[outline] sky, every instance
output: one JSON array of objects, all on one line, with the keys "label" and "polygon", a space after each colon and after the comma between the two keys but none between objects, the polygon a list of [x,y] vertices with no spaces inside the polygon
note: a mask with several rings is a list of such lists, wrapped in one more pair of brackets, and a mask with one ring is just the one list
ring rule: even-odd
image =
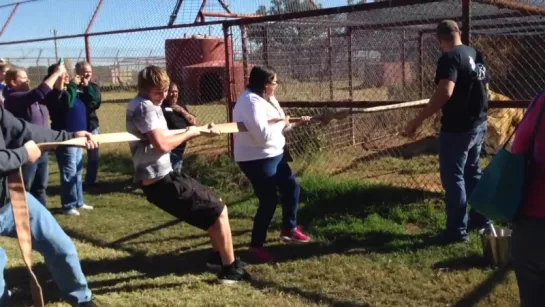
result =
[{"label": "sky", "polygon": [[[58,36],[84,33],[99,0],[40,0],[21,4],[8,27],[0,38],[0,42],[16,41],[35,38],[52,37],[52,30],[56,28]],[[153,56],[164,57],[164,40],[195,34],[211,34],[215,36],[224,37],[220,26],[187,28],[90,37],[91,57],[121,57]],[[168,24],[169,19],[176,2],[175,0],[105,0],[91,31],[99,32],[141,27],[159,26]],[[0,46],[0,57],[6,58],[25,57],[27,60],[19,60],[21,66],[34,65],[41,49],[41,65],[47,65],[45,58],[54,58],[54,41],[39,42]],[[57,40],[58,55],[77,59],[80,55],[84,58],[84,38]],[[270,0],[226,0],[231,10],[236,13],[254,13],[260,5],[270,6]],[[184,0],[175,24],[193,23],[202,1],[198,0]],[[225,12],[217,0],[207,0],[206,11]],[[347,0],[321,0],[322,7],[333,7],[346,5]],[[14,7],[0,7],[0,22],[3,26]],[[0,6],[16,2],[18,0],[0,0]],[[239,38],[239,31],[233,31],[234,38]]]}]

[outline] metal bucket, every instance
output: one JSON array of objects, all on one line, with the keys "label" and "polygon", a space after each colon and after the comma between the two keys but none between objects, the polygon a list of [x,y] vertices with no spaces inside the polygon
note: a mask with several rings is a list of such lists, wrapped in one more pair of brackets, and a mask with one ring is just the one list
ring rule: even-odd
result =
[{"label": "metal bucket", "polygon": [[495,228],[497,236],[494,236],[491,229],[483,229],[479,232],[481,239],[483,250],[483,255],[487,261],[491,264],[495,266],[501,267],[505,267],[511,263],[510,255],[511,241],[511,236],[512,230],[505,228]]}]

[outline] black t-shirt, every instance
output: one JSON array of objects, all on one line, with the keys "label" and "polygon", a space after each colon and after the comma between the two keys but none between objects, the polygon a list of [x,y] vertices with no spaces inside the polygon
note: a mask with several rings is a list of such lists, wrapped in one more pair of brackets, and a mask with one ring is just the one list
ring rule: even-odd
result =
[{"label": "black t-shirt", "polygon": [[460,45],[453,48],[448,52],[443,54],[438,62],[435,79],[437,85],[441,79],[447,79],[455,83],[454,91],[447,103],[442,108],[441,130],[447,132],[457,132],[470,130],[485,122],[487,118],[488,102],[488,96],[486,86],[489,80],[488,72],[486,70],[486,65],[481,53],[470,46]]},{"label": "black t-shirt", "polygon": [[[184,117],[183,115],[178,112],[174,111],[171,107],[163,103],[161,107],[169,130],[179,129],[183,129],[187,128],[190,124]],[[176,148],[183,153],[187,144],[185,142]],[[186,106],[180,103],[180,106],[189,112]]]}]

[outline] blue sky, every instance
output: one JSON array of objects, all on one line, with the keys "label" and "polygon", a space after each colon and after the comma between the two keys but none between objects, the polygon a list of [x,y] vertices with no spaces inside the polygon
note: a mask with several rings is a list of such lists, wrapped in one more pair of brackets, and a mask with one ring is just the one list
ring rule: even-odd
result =
[{"label": "blue sky", "polygon": [[[57,29],[58,36],[83,33],[99,0],[40,0],[21,5],[0,40],[4,42],[52,36],[51,29]],[[90,40],[92,57],[115,57],[119,51],[119,57],[154,56],[164,56],[164,40],[193,34],[209,34],[223,36],[220,26],[164,30],[94,37]],[[131,28],[167,25],[176,0],[104,0],[104,3],[92,28],[91,32],[97,32]],[[19,61],[22,66],[34,65],[41,48],[43,57],[54,57],[53,41],[0,46],[0,57],[26,57],[27,60]],[[58,40],[59,55],[76,58],[80,55],[84,56],[84,43],[83,38]],[[270,0],[227,0],[232,12],[243,13],[254,13],[260,5],[270,6]],[[201,4],[202,0],[184,0],[175,24],[192,23]],[[346,5],[346,0],[321,0],[322,7],[332,7]],[[206,11],[224,12],[216,0],[207,0]],[[13,7],[0,8],[0,23],[4,25]],[[18,2],[14,0],[0,0],[0,5]],[[48,65],[42,59],[41,65]],[[236,30],[234,37],[240,35]]]}]

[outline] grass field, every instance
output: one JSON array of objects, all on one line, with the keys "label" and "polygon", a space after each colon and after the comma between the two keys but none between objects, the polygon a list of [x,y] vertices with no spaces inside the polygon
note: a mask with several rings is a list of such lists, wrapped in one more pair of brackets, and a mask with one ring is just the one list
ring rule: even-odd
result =
[{"label": "grass field", "polygon": [[[51,210],[59,222],[76,243],[84,271],[99,306],[518,306],[518,291],[513,272],[509,269],[494,269],[484,262],[478,236],[472,232],[470,243],[443,247],[430,244],[428,239],[441,229],[445,221],[441,195],[392,186],[371,184],[366,181],[320,174],[319,169],[311,172],[301,172],[302,202],[298,220],[314,239],[312,243],[304,245],[287,245],[278,240],[281,210],[277,211],[269,232],[269,246],[279,261],[272,264],[254,264],[246,251],[257,202],[236,165],[222,155],[189,155],[184,163],[185,170],[206,184],[219,190],[228,204],[236,249],[239,256],[250,264],[248,269],[256,279],[251,283],[225,287],[214,284],[214,275],[206,271],[203,263],[210,246],[204,233],[178,221],[147,203],[141,191],[130,187],[131,164],[126,143],[101,148],[99,185],[84,194],[86,202],[96,207],[93,212],[83,212],[80,217],[70,217],[59,214],[59,182],[56,164],[51,160],[49,199]],[[1,238],[1,243],[10,259],[5,274],[9,288],[14,292],[15,306],[29,306],[27,275],[15,240]],[[99,113],[103,133],[124,131],[124,104],[104,104]],[[35,254],[35,270],[44,290],[48,306],[67,306],[59,301],[57,289],[39,255]],[[432,172],[433,156],[419,157],[406,171],[415,174]],[[403,160],[390,157],[375,161],[375,168],[402,166]],[[191,146],[215,146],[208,139],[192,141]],[[222,119],[220,114],[203,108],[195,111]]]}]

